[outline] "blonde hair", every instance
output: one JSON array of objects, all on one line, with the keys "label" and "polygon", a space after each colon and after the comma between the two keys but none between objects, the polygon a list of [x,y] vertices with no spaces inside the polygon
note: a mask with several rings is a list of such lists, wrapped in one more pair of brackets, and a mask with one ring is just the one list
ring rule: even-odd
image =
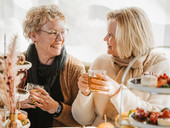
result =
[{"label": "blonde hair", "polygon": [[149,20],[147,16],[143,10],[139,8],[133,7],[129,8],[126,8],[113,11],[108,13],[107,16],[107,21],[109,22],[113,20],[115,20],[117,25],[116,28],[115,38],[117,43],[117,50],[118,54],[121,59],[128,58],[132,56],[136,56],[142,53],[148,49],[153,47],[154,45],[154,39],[153,37],[151,25]]},{"label": "blonde hair", "polygon": [[59,19],[64,21],[65,23],[65,17],[60,11],[58,7],[59,6],[57,6],[53,4],[54,5],[44,5],[36,7],[32,7],[27,13],[25,19],[23,23],[23,31],[24,35],[26,38],[30,38],[30,32],[39,32],[41,28],[46,22],[51,21],[52,21],[58,18]]}]

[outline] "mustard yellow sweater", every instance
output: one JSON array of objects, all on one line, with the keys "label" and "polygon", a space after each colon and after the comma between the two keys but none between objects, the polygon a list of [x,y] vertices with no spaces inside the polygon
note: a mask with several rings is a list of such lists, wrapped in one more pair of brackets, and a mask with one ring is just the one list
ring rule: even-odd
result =
[{"label": "mustard yellow sweater", "polygon": [[73,118],[72,114],[71,113],[71,108],[72,104],[78,93],[78,79],[83,72],[84,74],[85,70],[84,65],[77,59],[73,57],[72,56],[67,54],[67,59],[65,67],[60,72],[60,80],[61,90],[64,98],[64,102],[62,102],[63,108],[62,112],[58,117],[54,118],[53,125],[53,126],[57,127],[66,126],[80,126]]}]

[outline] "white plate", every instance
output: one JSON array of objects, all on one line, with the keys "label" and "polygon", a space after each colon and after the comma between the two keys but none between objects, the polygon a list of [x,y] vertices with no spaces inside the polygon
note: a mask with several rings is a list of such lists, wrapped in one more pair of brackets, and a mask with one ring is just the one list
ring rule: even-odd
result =
[{"label": "white plate", "polygon": [[29,128],[31,125],[30,121],[28,119],[28,124],[27,124],[21,127],[24,128]]},{"label": "white plate", "polygon": [[24,64],[22,65],[17,65],[19,71],[20,69],[24,70],[27,69],[27,70],[32,67],[32,63],[31,63],[28,61],[24,61]]},{"label": "white plate", "polygon": [[142,86],[141,83],[134,83],[131,81],[136,81],[140,79],[141,78],[131,78],[133,79],[129,79],[127,85],[130,89],[131,88],[143,91],[149,92],[153,93],[151,92],[155,93],[168,94],[170,94],[170,88],[162,88],[148,87]]},{"label": "white plate", "polygon": [[[23,128],[29,128],[31,125],[30,121],[28,119],[28,123],[25,125],[21,127]],[[3,124],[3,128],[6,127],[4,126],[6,122],[4,123]]]},{"label": "white plate", "polygon": [[132,125],[137,127],[144,128],[168,128],[170,127],[157,126],[158,125],[145,124],[141,122],[135,120],[132,116],[134,113],[133,113],[129,115],[129,120]]},{"label": "white plate", "polygon": [[22,94],[23,93],[18,93],[18,92],[15,94],[19,95],[19,101],[22,101],[28,98],[30,94],[29,91],[25,90],[26,89],[21,89],[19,88],[18,90],[26,92]]},{"label": "white plate", "polygon": [[[23,65],[18,65],[16,66],[17,70],[25,70],[26,69],[27,70],[32,67],[32,63],[28,62],[30,61],[25,61]],[[1,65],[0,67],[0,71],[3,71],[3,67]]]},{"label": "white plate", "polygon": [[[16,95],[16,97],[20,100],[18,101],[22,101],[28,98],[30,94],[29,91],[28,91],[24,89],[20,89],[22,92],[22,90],[26,93],[22,94],[17,92]],[[0,95],[2,95],[2,92],[0,92]],[[1,97],[0,99],[1,101]]]},{"label": "white plate", "polygon": [[[23,128],[29,128],[31,125],[30,120],[28,118],[28,123],[25,125],[21,127]],[[6,114],[8,117],[10,112],[6,110]],[[23,112],[22,113],[28,114],[27,113],[27,112],[23,110],[19,110]],[[20,111],[17,110],[16,112],[18,113]],[[4,126],[6,122],[4,122],[3,125]],[[4,110],[5,112],[5,109]],[[4,127],[3,126],[3,128],[4,128]]]},{"label": "white plate", "polygon": [[9,110],[8,110],[4,108],[0,108],[0,115],[4,117],[5,115],[8,116],[9,114]]}]

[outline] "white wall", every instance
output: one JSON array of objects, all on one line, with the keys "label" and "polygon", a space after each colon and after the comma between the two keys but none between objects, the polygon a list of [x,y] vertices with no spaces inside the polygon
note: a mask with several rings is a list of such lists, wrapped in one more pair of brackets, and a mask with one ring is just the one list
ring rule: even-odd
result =
[{"label": "white wall", "polygon": [[141,8],[145,10],[149,17],[152,24],[156,45],[170,45],[170,10],[169,8],[170,4],[170,0],[109,0],[0,0],[0,52],[3,52],[3,37],[5,32],[7,36],[7,42],[9,42],[11,35],[17,33],[19,34],[19,39],[20,51],[25,51],[29,44],[29,42],[23,37],[22,30],[22,22],[27,10],[33,6],[53,3],[59,5],[59,6],[66,16],[67,20],[67,25],[70,31],[67,38],[66,43],[68,53],[69,53],[83,61],[87,61],[92,62],[97,56],[101,54],[106,53],[106,42],[102,41],[106,33],[106,15],[110,10],[130,6],[136,6]]},{"label": "white wall", "polygon": [[170,8],[169,4],[170,6],[170,1],[168,0],[167,0],[166,9],[166,18],[165,22],[166,20],[165,25],[165,31],[164,44],[170,46]]}]

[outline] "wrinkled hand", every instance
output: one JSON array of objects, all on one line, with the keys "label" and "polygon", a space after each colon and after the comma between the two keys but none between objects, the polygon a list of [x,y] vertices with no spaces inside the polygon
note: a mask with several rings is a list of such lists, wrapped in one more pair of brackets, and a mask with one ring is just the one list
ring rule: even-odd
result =
[{"label": "wrinkled hand", "polygon": [[96,93],[100,94],[109,95],[110,97],[114,95],[120,88],[120,85],[115,81],[108,76],[106,75],[96,74],[96,76],[100,78],[98,79],[100,80],[94,79],[93,78],[91,82],[94,84],[91,84],[91,87],[97,89],[102,91],[93,91]]},{"label": "wrinkled hand", "polygon": [[82,93],[86,96],[90,95],[91,92],[88,86],[88,75],[89,74],[86,73],[82,74],[79,78],[78,82],[78,86]]},{"label": "wrinkled hand", "polygon": [[34,99],[36,102],[34,103],[35,105],[36,106],[40,108],[45,111],[49,112],[51,114],[55,113],[56,110],[59,104],[59,103],[52,98],[45,90],[37,86],[37,87],[34,88],[38,91],[39,91],[38,93],[34,91],[31,90],[30,92],[31,96],[30,98]]},{"label": "wrinkled hand", "polygon": [[36,106],[34,105],[28,104],[30,103],[30,99],[29,98],[23,101],[20,101],[19,104],[20,108],[26,109],[27,108],[36,108]]}]

